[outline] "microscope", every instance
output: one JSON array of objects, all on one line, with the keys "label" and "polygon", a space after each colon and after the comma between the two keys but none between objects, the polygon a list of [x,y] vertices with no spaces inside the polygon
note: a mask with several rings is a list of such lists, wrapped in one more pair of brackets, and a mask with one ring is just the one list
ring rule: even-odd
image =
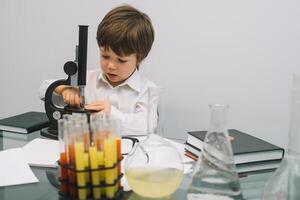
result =
[{"label": "microscope", "polygon": [[[45,99],[44,104],[46,113],[50,121],[50,126],[41,130],[41,135],[48,138],[54,139],[58,139],[58,120],[61,119],[64,114],[81,113],[87,114],[87,117],[89,120],[90,112],[84,109],[85,100],[84,95],[84,90],[86,83],[86,73],[87,69],[86,65],[87,61],[87,50],[88,30],[88,26],[83,25],[79,25],[79,42],[77,47],[76,45],[76,52],[75,61],[69,61],[65,63],[63,68],[65,73],[68,75],[68,79],[61,79],[54,82],[47,88],[45,95]],[[59,107],[53,103],[53,95],[55,88],[61,85],[68,85],[71,87],[78,87],[79,91],[80,101],[80,108],[76,107],[72,107],[68,105],[63,107]]]}]

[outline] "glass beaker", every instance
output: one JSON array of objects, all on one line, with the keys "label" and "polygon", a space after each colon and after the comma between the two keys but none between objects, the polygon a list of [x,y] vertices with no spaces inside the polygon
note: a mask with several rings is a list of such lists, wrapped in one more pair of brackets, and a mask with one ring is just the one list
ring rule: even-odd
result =
[{"label": "glass beaker", "polygon": [[292,96],[290,125],[289,134],[289,140],[288,149],[280,166],[270,178],[267,182],[264,188],[262,195],[262,200],[299,200],[300,198],[300,143],[300,76],[293,75],[293,85]]},{"label": "glass beaker", "polygon": [[209,105],[211,116],[209,129],[205,137],[201,155],[198,160],[193,173],[192,181],[188,189],[187,194],[188,200],[213,198],[214,199],[242,199],[242,195],[238,177],[234,161],[231,144],[226,126],[227,125],[227,121],[228,106],[219,104]]},{"label": "glass beaker", "polygon": [[182,159],[180,155],[172,144],[165,140],[160,136],[163,132],[163,100],[162,96],[163,90],[162,88],[149,88],[148,91],[147,115],[148,135],[146,139],[136,144],[133,149],[128,155],[125,161],[125,172],[129,185],[135,193],[143,197],[156,198],[167,197],[175,191],[180,185],[183,175],[183,166]]}]

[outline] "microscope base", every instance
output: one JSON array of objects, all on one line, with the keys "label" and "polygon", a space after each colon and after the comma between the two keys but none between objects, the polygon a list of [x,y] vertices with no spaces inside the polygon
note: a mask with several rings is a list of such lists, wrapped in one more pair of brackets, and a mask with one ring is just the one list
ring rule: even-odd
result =
[{"label": "microscope base", "polygon": [[41,136],[52,139],[57,140],[58,140],[58,131],[54,129],[50,129],[50,127],[46,128],[41,129],[40,134],[41,132]]}]

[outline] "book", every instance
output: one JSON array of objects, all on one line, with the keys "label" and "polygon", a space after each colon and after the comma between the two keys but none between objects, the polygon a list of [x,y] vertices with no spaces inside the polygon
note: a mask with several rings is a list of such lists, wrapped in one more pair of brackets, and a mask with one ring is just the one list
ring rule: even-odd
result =
[{"label": "book", "polygon": [[40,137],[40,132],[38,131],[33,132],[29,134],[26,134],[15,132],[4,131],[0,130],[0,137],[1,137],[5,138],[4,142],[7,143],[11,143],[13,146],[15,142],[20,142],[21,145],[20,146],[24,145],[24,142],[28,142],[38,137]]},{"label": "book", "polygon": [[[269,171],[274,171],[280,166],[282,159],[277,159],[279,160],[274,160],[262,161],[246,163],[236,164],[236,168],[239,175],[243,175],[247,174],[251,172],[257,172],[255,173]],[[190,151],[186,149],[185,151],[185,155],[190,158],[194,160],[198,160],[198,156],[200,155],[196,155]]]},{"label": "book", "polygon": [[18,115],[6,118],[0,120],[0,130],[12,132],[23,133],[25,134],[33,132],[48,126],[50,125],[50,121],[45,113],[41,112],[30,111],[30,112],[23,113]]},{"label": "book", "polygon": [[[263,161],[274,160],[281,160],[284,155],[284,149],[258,138],[237,130],[235,129],[229,129],[228,132],[230,137],[232,138],[231,141],[235,164],[247,163]],[[203,142],[207,131],[191,131],[187,133],[187,137],[186,144],[185,148],[189,151],[198,156],[203,146]]]}]

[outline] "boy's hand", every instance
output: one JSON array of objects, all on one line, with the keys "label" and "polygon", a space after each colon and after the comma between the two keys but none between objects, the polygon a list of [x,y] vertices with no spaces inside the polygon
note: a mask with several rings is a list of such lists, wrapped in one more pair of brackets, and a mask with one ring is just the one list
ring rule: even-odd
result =
[{"label": "boy's hand", "polygon": [[69,104],[67,105],[73,106],[80,107],[80,100],[79,93],[79,89],[75,87],[65,86],[66,85],[61,85],[56,88],[55,91],[57,94],[62,96],[64,101],[64,103]]},{"label": "boy's hand", "polygon": [[100,101],[95,101],[89,104],[85,105],[85,109],[90,110],[96,111],[98,112],[105,113],[109,114],[111,111],[111,103],[109,101],[103,100],[98,100]]}]

